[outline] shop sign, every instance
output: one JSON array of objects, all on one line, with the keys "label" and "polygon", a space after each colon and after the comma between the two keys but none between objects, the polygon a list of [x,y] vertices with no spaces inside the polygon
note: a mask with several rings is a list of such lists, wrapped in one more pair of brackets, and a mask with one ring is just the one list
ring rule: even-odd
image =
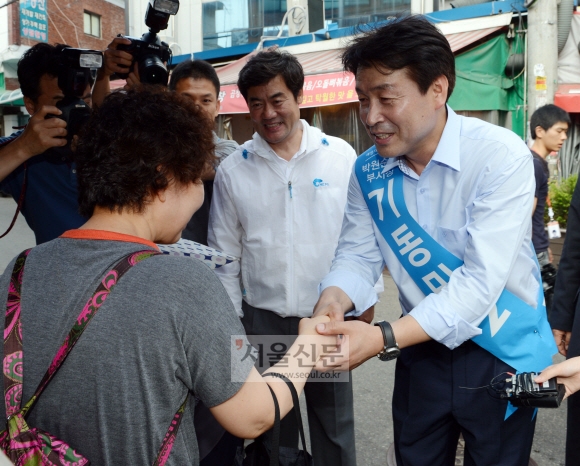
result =
[{"label": "shop sign", "polygon": [[48,42],[48,24],[46,7],[47,0],[20,0],[20,36],[41,42]]},{"label": "shop sign", "polygon": [[[303,88],[303,101],[300,108],[308,108],[348,103],[359,101],[355,89],[355,78],[351,73],[343,72],[336,72],[326,74],[306,76]],[[246,103],[236,84],[222,86],[219,98],[221,102],[220,113],[224,114],[243,113],[249,113]]]}]

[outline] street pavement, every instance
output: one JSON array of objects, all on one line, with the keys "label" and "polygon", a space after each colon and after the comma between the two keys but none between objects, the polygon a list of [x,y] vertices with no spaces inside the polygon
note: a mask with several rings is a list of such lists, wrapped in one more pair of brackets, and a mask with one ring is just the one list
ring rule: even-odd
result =
[{"label": "street pavement", "polygon": [[[359,466],[387,466],[387,452],[393,441],[392,421],[390,408],[391,404],[395,362],[381,362],[375,357],[353,371],[354,396],[355,400],[355,422],[357,449],[357,458]],[[564,466],[564,455],[566,420],[566,402],[558,409],[545,409],[539,410],[535,437],[531,456],[539,466]],[[13,230],[4,238],[0,239],[0,271],[4,270],[12,258],[26,248],[34,246],[34,236],[20,215]],[[375,320],[396,320],[400,314],[397,290],[390,276],[385,274],[385,291],[375,309]],[[16,206],[12,199],[0,198],[0,231],[4,231],[10,223]],[[305,411],[305,403],[302,398],[303,419],[307,419]],[[554,360],[560,362],[563,358],[558,355]]]},{"label": "street pavement", "polygon": [[[28,226],[22,215],[20,213],[12,230],[5,237],[0,239],[0,274],[6,267],[14,257],[24,250],[31,247],[35,246],[35,238],[33,233]],[[0,198],[0,235],[6,231],[12,221],[16,208],[16,204],[12,198]]]}]

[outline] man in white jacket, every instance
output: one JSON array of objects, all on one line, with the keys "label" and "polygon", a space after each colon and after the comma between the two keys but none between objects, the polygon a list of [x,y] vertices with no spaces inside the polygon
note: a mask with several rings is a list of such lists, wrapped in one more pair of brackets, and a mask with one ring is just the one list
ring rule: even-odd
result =
[{"label": "man in white jacket", "polygon": [[[226,159],[217,170],[210,216],[209,245],[240,258],[240,262],[231,263],[216,270],[235,306],[248,335],[296,335],[300,318],[311,316],[313,307],[318,298],[318,284],[329,270],[340,233],[351,170],[357,155],[346,141],[325,134],[300,119],[300,108],[304,78],[302,66],[294,56],[276,51],[263,51],[252,57],[240,72],[238,86],[248,105],[255,132],[254,136]],[[313,457],[317,465],[356,465],[353,409],[352,382],[309,382],[305,389]],[[299,441],[294,416],[287,416],[282,423],[281,445],[295,447]]]}]

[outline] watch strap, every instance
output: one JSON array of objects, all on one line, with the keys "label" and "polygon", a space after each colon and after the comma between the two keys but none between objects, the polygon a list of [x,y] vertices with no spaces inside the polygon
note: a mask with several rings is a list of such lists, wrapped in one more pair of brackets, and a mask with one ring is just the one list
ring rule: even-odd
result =
[{"label": "watch strap", "polygon": [[375,325],[380,327],[383,335],[384,343],[384,347],[385,349],[397,347],[397,346],[393,330],[389,322],[384,321],[380,321],[375,323]]}]

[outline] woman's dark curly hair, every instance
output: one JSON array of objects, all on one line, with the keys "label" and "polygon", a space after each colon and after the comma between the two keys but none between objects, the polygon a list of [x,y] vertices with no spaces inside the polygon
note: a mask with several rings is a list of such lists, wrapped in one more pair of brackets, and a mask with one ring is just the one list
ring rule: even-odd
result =
[{"label": "woman's dark curly hair", "polygon": [[141,212],[153,195],[167,188],[172,181],[182,185],[199,181],[205,166],[214,159],[213,123],[203,110],[198,110],[191,101],[173,92],[168,92],[156,87],[143,86],[135,90],[112,93],[93,114],[83,129],[76,148],[75,157],[77,168],[79,199],[79,212],[86,217],[91,216],[96,206],[107,208],[113,212],[128,209],[134,212]]}]

